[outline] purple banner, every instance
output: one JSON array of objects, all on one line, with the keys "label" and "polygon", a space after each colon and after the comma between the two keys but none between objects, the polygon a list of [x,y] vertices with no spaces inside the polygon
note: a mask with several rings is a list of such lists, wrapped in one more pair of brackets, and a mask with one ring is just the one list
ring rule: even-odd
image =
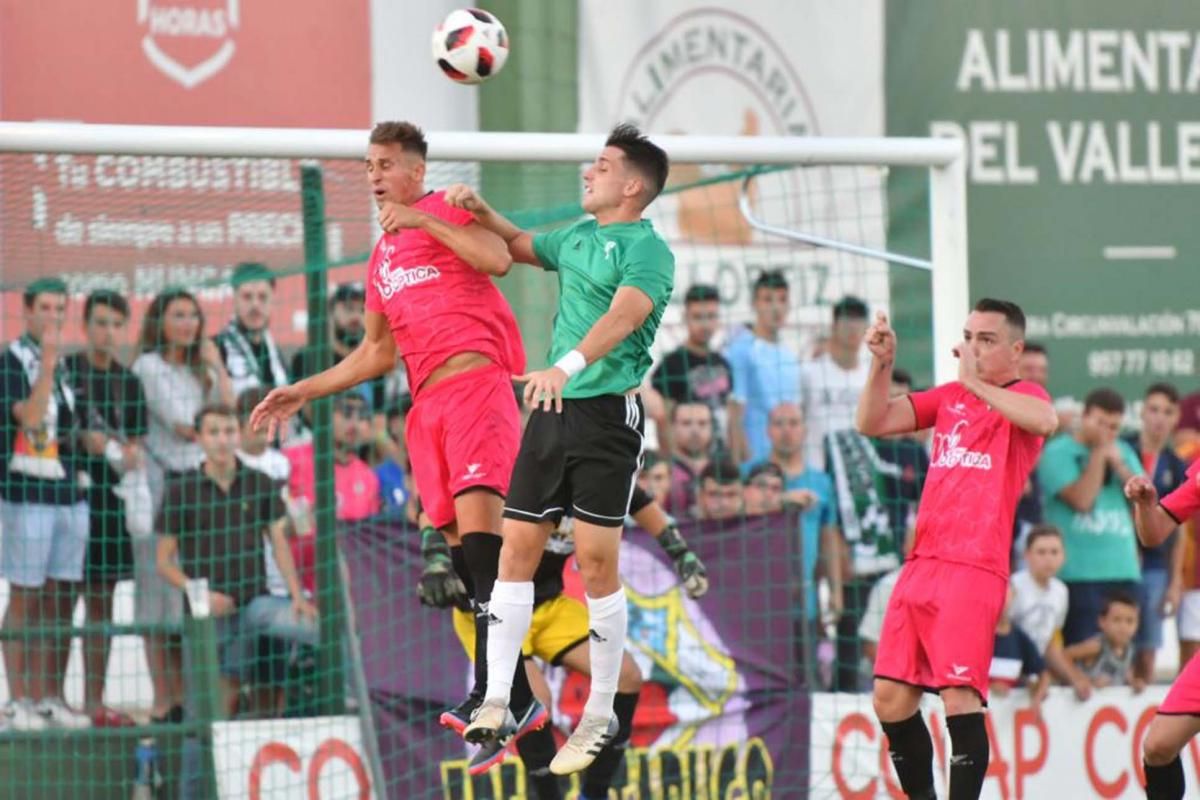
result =
[{"label": "purple banner", "polygon": [[[766,790],[778,796],[802,797],[808,774],[809,699],[803,680],[792,616],[799,526],[797,518],[783,515],[730,521],[685,523],[680,530],[708,567],[711,590],[697,602],[682,594],[669,561],[647,533],[631,530],[622,545],[621,571],[629,602],[629,648],[645,679],[626,762],[614,786],[623,798],[650,798],[673,786],[686,798],[702,793],[712,797],[753,796]],[[413,530],[377,521],[346,529],[339,542],[346,560],[389,797],[420,798],[521,798],[525,780],[516,758],[474,780],[466,774],[466,745],[436,723],[440,711],[464,698],[470,686],[470,666],[452,630],[449,612],[427,609],[417,602],[416,585],[420,569],[419,537]],[[555,693],[554,722],[567,730],[578,720],[587,691],[586,677],[556,668],[548,674]],[[571,561],[565,574],[568,594],[579,594],[579,582]]]}]

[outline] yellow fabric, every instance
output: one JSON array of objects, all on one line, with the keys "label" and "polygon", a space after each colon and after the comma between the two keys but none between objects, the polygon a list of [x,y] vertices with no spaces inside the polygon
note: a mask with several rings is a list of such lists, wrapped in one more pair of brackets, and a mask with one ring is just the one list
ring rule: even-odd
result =
[{"label": "yellow fabric", "polygon": [[[526,657],[535,656],[550,663],[570,648],[588,637],[589,629],[588,613],[585,605],[574,598],[562,595],[535,607],[529,632],[522,645],[522,655]],[[453,612],[453,625],[455,633],[469,658],[473,658],[475,638],[474,618],[472,614],[455,608]]]}]

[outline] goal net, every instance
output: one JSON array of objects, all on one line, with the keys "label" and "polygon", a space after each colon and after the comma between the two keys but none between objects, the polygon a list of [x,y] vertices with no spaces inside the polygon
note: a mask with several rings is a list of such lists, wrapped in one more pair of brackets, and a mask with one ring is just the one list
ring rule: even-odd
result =
[{"label": "goal net", "polygon": [[[274,441],[253,435],[243,423],[265,387],[303,377],[344,356],[362,339],[365,262],[379,234],[362,164],[365,132],[162,128],[0,123],[0,266],[4,404],[29,403],[43,366],[44,341],[60,341],[47,411],[0,429],[8,467],[0,476],[4,666],[1,769],[19,796],[534,798],[534,779],[516,753],[485,775],[469,775],[471,750],[437,720],[469,692],[471,671],[449,610],[420,605],[421,550],[404,426],[412,395],[402,366],[378,381],[314,403]],[[781,797],[804,785],[817,797],[873,790],[885,759],[862,691],[870,674],[859,630],[872,589],[898,563],[919,487],[922,445],[839,438],[860,386],[856,343],[876,310],[901,316],[901,365],[921,384],[954,374],[949,352],[967,307],[964,189],[958,144],[939,140],[811,140],[656,136],[673,160],[668,188],[645,213],[676,254],[675,289],[655,342],[655,365],[646,381],[647,457],[640,483],[668,512],[708,570],[709,594],[691,600],[655,539],[636,526],[623,540],[621,571],[630,602],[629,651],[641,680],[626,757],[609,781],[613,797]],[[579,220],[581,174],[604,137],[557,134],[431,133],[427,188],[470,182],[519,226],[544,231]],[[532,666],[545,675],[555,735],[560,743],[582,714],[588,679],[559,662],[580,643],[577,619],[545,610]],[[544,365],[557,293],[555,276],[518,265],[500,284],[518,316],[531,366]],[[223,462],[222,417],[194,419],[210,403],[231,405],[242,473],[226,486],[200,465]],[[916,242],[889,232],[897,216],[928,204],[933,227]],[[316,620],[295,612],[278,550],[288,554]],[[567,558],[562,593],[581,600],[581,579]],[[560,786],[576,797],[587,776],[574,776]],[[551,541],[554,555],[570,552],[567,534]]]}]

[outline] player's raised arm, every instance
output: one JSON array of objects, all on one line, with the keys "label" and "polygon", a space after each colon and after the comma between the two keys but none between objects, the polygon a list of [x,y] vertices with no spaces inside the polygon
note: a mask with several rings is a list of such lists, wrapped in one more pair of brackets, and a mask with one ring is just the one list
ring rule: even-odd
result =
[{"label": "player's raised arm", "polygon": [[500,236],[476,222],[463,225],[452,224],[432,214],[422,212],[401,203],[388,201],[381,204],[378,214],[378,220],[381,228],[390,234],[405,228],[414,228],[423,230],[448,248],[456,255],[474,269],[490,275],[505,276],[511,268],[512,260],[505,242]]},{"label": "player's raised arm", "polygon": [[874,322],[865,334],[865,341],[872,355],[872,361],[866,386],[860,396],[856,416],[856,425],[860,433],[869,436],[879,436],[911,432],[916,429],[916,416],[908,397],[890,397],[893,370],[897,347],[896,337],[884,312],[878,311]]},{"label": "player's raised arm", "polygon": [[478,225],[500,238],[505,244],[512,261],[540,267],[544,266],[534,250],[532,234],[523,230],[490,207],[484,199],[472,188],[464,184],[453,184],[445,190],[446,204],[472,212],[475,216]]},{"label": "player's raised arm", "polygon": [[978,373],[978,359],[970,355],[968,345],[964,343],[955,348],[955,354],[959,359],[959,381],[970,391],[1019,428],[1029,433],[1042,437],[1050,437],[1058,427],[1057,414],[1049,400],[984,381]]},{"label": "player's raised arm", "polygon": [[294,384],[273,389],[251,413],[250,424],[254,430],[267,423],[270,437],[274,435],[275,428],[297,412],[304,402],[336,393],[385,374],[396,366],[396,347],[385,316],[381,313],[368,311],[365,316],[365,336],[361,343],[345,358],[330,368]]}]

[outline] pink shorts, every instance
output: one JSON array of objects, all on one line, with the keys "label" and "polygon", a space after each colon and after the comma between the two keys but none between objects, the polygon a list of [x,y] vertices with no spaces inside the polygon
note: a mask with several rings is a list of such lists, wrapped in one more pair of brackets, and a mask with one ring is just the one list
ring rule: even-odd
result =
[{"label": "pink shorts", "polygon": [[1200,716],[1200,657],[1193,656],[1177,677],[1158,709],[1158,714]]},{"label": "pink shorts", "polygon": [[988,695],[988,678],[993,653],[996,627],[1006,599],[1007,582],[995,573],[971,566],[928,559],[915,559],[906,563],[887,606],[877,651],[874,675],[936,692],[946,688],[967,687],[974,688],[986,704]]},{"label": "pink shorts", "polygon": [[421,392],[415,400],[406,420],[406,440],[414,478],[422,506],[434,526],[442,528],[456,519],[454,498],[468,488],[485,487],[505,497],[520,443],[520,417],[510,376],[504,368],[492,365],[452,376]]}]

